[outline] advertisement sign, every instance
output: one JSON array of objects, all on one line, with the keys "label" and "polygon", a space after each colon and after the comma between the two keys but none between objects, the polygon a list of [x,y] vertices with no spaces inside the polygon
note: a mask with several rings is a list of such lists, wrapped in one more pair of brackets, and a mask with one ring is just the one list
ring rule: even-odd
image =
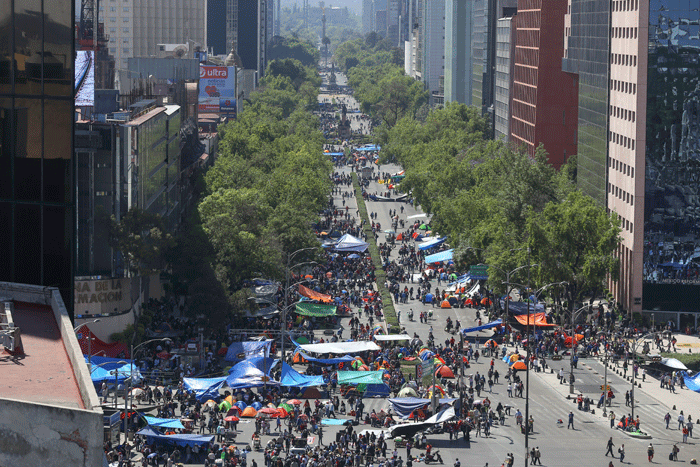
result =
[{"label": "advertisement sign", "polygon": [[95,86],[95,63],[93,51],[77,51],[74,67],[75,105],[76,107],[94,106]]},{"label": "advertisement sign", "polygon": [[200,65],[200,70],[199,97],[198,101],[200,113],[217,113],[229,116],[235,115],[236,111],[236,102],[235,98],[236,88],[236,71],[235,67],[216,66],[208,66]]}]

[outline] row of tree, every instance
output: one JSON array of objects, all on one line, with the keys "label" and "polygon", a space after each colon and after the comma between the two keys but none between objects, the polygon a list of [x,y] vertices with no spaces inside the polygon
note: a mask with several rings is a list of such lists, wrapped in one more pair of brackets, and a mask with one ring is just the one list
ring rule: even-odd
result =
[{"label": "row of tree", "polygon": [[433,214],[431,226],[443,235],[447,235],[455,251],[456,262],[463,268],[479,263],[489,264],[489,282],[496,290],[505,291],[506,272],[528,264],[509,279],[514,283],[532,285],[533,289],[555,282],[568,282],[546,291],[564,299],[570,307],[584,299],[601,295],[607,278],[617,278],[619,263],[615,255],[621,237],[618,217],[575,188],[575,160],[570,160],[558,173],[548,162],[546,153],[541,147],[532,158],[523,150],[499,141],[488,140],[488,123],[475,108],[453,103],[431,112],[423,122],[407,115],[391,128],[383,128],[378,135],[383,160],[397,161],[407,172],[399,188],[411,193],[426,212]]}]

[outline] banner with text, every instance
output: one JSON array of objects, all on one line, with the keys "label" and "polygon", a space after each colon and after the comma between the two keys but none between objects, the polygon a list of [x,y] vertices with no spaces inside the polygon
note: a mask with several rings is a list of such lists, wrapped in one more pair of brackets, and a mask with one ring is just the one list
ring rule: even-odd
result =
[{"label": "banner with text", "polygon": [[216,66],[210,66],[200,65],[200,78],[198,104],[200,113],[218,113],[230,118],[235,117],[236,111],[236,71],[235,67]]}]

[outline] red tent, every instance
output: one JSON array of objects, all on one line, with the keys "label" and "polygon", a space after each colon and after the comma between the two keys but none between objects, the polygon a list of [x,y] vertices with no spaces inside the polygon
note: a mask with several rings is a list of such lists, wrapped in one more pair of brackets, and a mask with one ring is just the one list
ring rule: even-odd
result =
[{"label": "red tent", "polygon": [[436,371],[435,376],[438,377],[442,377],[450,379],[454,379],[455,377],[454,373],[448,366],[444,365],[441,365]]},{"label": "red tent", "polygon": [[[129,350],[127,345],[119,342],[107,343],[97,337],[89,330],[89,326],[85,325],[78,330],[77,335],[79,344],[84,355],[88,355],[88,351],[94,356],[104,356],[112,358],[129,358]],[[90,344],[88,339],[92,339],[92,343]]]}]

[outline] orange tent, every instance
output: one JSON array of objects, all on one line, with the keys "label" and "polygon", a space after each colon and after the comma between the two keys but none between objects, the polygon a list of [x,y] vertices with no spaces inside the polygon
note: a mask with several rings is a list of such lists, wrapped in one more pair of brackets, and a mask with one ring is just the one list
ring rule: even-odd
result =
[{"label": "orange tent", "polygon": [[445,300],[444,299],[441,303],[441,308],[451,308],[449,301]]},{"label": "orange tent", "polygon": [[442,377],[451,379],[455,378],[454,372],[447,366],[446,365],[442,365],[436,370],[435,375],[437,377]]},{"label": "orange tent", "polygon": [[298,352],[294,354],[293,359],[293,363],[309,363],[302,357],[300,352]]},{"label": "orange tent", "polygon": [[526,370],[527,368],[527,366],[525,362],[521,361],[516,361],[511,367],[514,371],[521,370]]},{"label": "orange tent", "polygon": [[329,303],[333,301],[332,297],[329,295],[319,293],[308,288],[302,285],[299,285],[298,292],[302,295],[308,298],[313,300],[317,300],[321,302]]},{"label": "orange tent", "polygon": [[257,415],[257,411],[251,406],[249,406],[242,412],[241,417],[249,418],[253,418]]},{"label": "orange tent", "polygon": [[[556,327],[556,324],[551,324],[546,322],[546,317],[544,313],[535,313],[529,315],[529,323],[531,326],[544,327]],[[515,318],[521,325],[526,326],[528,323],[528,314],[522,314],[520,315],[515,315]]]}]

